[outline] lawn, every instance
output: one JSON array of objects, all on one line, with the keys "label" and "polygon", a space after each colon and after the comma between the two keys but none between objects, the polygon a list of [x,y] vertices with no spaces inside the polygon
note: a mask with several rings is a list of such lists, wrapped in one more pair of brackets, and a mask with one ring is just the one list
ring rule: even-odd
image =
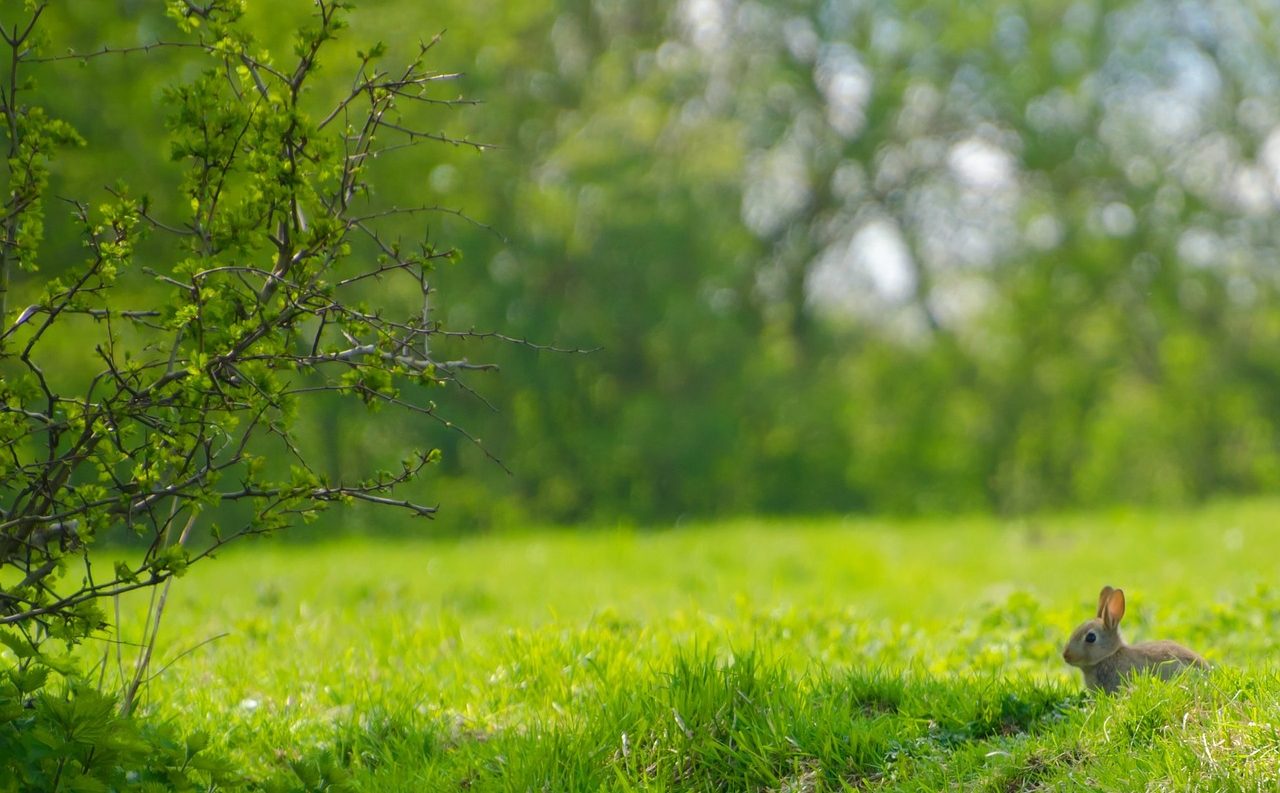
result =
[{"label": "lawn", "polygon": [[[144,713],[208,732],[253,782],[287,789],[422,790],[720,790],[1113,789],[1259,789],[1276,785],[1280,756],[1280,682],[1272,662],[1279,644],[1280,502],[1251,500],[1180,512],[1115,512],[1010,521],[983,518],[900,522],[872,519],[738,521],[661,530],[527,531],[449,540],[370,540],[246,544],[176,581],[161,632],[158,667],[172,662],[147,690]],[[1090,699],[1058,654],[1072,627],[1090,616],[1104,582],[1127,588],[1127,639],[1174,638],[1202,652],[1217,668],[1212,675],[1168,683],[1143,679],[1122,696]],[[126,621],[136,633],[141,599],[123,603]]]}]

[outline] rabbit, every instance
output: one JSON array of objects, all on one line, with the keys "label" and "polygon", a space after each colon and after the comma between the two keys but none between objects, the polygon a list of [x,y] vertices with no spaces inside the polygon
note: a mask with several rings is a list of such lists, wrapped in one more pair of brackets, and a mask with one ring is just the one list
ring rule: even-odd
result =
[{"label": "rabbit", "polygon": [[1081,670],[1087,689],[1100,688],[1109,693],[1116,691],[1125,677],[1135,672],[1152,670],[1163,679],[1167,680],[1187,667],[1206,669],[1210,666],[1200,655],[1172,641],[1154,641],[1127,645],[1119,634],[1119,624],[1125,613],[1125,598],[1123,590],[1104,586],[1100,593],[1097,617],[1086,622],[1075,630],[1063,651],[1063,660]]}]

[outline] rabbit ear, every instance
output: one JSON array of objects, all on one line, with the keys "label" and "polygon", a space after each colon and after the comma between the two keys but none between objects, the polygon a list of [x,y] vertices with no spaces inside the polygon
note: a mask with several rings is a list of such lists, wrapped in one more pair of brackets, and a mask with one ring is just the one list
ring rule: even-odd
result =
[{"label": "rabbit ear", "polygon": [[1106,609],[1107,604],[1112,595],[1115,590],[1110,586],[1108,585],[1103,587],[1100,593],[1097,614],[1097,618],[1102,618]]},{"label": "rabbit ear", "polygon": [[1104,626],[1109,629],[1115,629],[1123,617],[1125,612],[1125,597],[1122,589],[1114,589],[1107,600],[1105,612],[1102,616],[1104,622]]}]

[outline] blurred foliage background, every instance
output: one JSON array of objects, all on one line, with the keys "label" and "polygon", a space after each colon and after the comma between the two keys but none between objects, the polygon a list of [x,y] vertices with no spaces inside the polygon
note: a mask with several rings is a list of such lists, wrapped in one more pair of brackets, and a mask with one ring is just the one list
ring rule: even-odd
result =
[{"label": "blurred foliage background", "polygon": [[[460,393],[442,408],[506,462],[510,476],[464,439],[430,424],[366,415],[339,402],[308,418],[335,477],[419,441],[445,452],[425,499],[441,503],[444,524],[462,529],[520,522],[662,522],[689,516],[765,513],[996,511],[1004,514],[1125,502],[1186,503],[1218,494],[1265,492],[1280,483],[1280,312],[1275,211],[1280,198],[1280,6],[1259,2],[842,0],[361,0],[323,73],[338,91],[350,81],[357,50],[383,39],[394,57],[447,30],[432,56],[436,69],[466,72],[451,88],[484,104],[440,112],[441,130],[498,146],[485,153],[443,144],[414,150],[409,164],[389,153],[379,165],[384,200],[457,208],[483,226],[446,213],[405,221],[407,239],[423,230],[464,256],[436,274],[437,316],[445,325],[600,351],[574,356],[472,339],[458,353],[501,364],[502,374],[475,373],[467,382],[483,399]],[[181,49],[49,62],[39,77],[42,97],[90,143],[56,162],[52,194],[91,197],[121,177],[160,208],[176,193],[177,172],[166,156],[164,85],[195,76]],[[178,38],[157,2],[107,0],[52,7],[51,40],[81,52]],[[64,211],[51,206],[45,269],[14,284],[20,293],[83,255]],[[251,2],[262,38],[285,51],[309,3]],[[387,529],[384,515],[359,515],[347,526]],[[407,314],[421,303],[417,293],[403,295]]]}]

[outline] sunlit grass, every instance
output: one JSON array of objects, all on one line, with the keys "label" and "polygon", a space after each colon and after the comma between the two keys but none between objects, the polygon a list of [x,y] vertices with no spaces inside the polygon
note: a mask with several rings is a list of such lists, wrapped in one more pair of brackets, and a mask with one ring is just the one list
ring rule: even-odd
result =
[{"label": "sunlit grass", "polygon": [[[1249,501],[1187,512],[1098,514],[1013,522],[985,519],[896,522],[882,520],[746,521],[659,531],[533,531],[449,541],[345,541],[312,545],[252,544],[198,568],[175,584],[161,633],[159,666],[206,638],[227,634],[179,659],[147,691],[147,712],[211,732],[254,778],[313,788],[327,780],[365,789],[627,790],[837,790],[854,787],[1023,789],[1047,783],[1129,790],[1149,775],[1177,788],[1226,780],[1245,785],[1274,770],[1280,739],[1271,723],[1280,686],[1267,667],[1276,650],[1280,589],[1272,589],[1280,551],[1280,503]],[[1175,685],[1144,682],[1129,696],[1098,703],[1081,698],[1079,677],[1057,655],[1071,628],[1090,614],[1102,583],[1124,586],[1129,594],[1128,638],[1177,638],[1225,669]]]}]

